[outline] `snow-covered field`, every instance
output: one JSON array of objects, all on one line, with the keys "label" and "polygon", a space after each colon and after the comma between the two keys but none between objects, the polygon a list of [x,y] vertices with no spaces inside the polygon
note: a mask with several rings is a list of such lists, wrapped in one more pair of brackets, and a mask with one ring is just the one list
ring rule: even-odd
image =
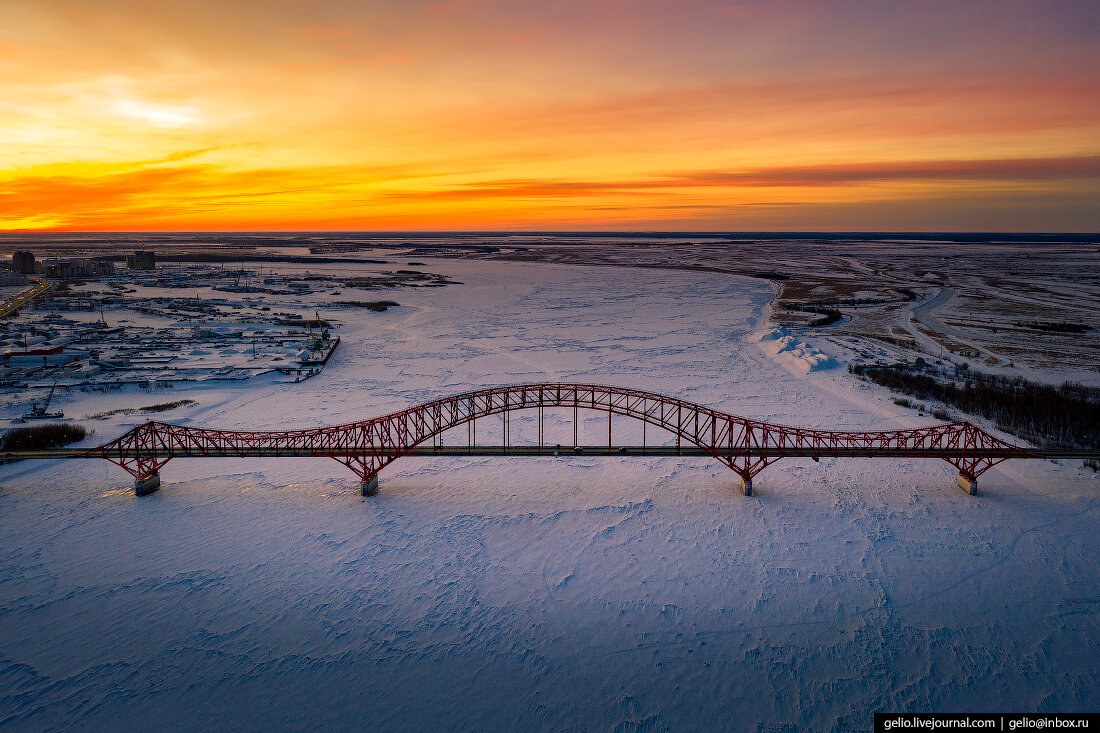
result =
[{"label": "snow-covered field", "polygon": [[[757,476],[751,499],[737,493],[737,475],[707,459],[521,458],[401,459],[382,472],[382,494],[362,502],[356,477],[333,460],[174,460],[163,469],[164,488],[148,498],[134,498],[126,473],[106,462],[22,463],[0,467],[0,726],[15,729],[288,728],[861,730],[878,710],[1094,710],[1100,695],[1095,659],[1100,658],[1100,479],[1074,465],[1011,461],[983,475],[978,498],[960,493],[951,467],[938,461],[784,460]],[[344,342],[322,374],[298,385],[250,382],[242,387],[86,396],[63,407],[72,416],[187,397],[199,403],[163,417],[213,427],[279,428],[348,422],[482,385],[547,380],[591,381],[650,389],[751,417],[811,426],[898,427],[920,423],[883,391],[851,380],[842,368],[807,374],[773,359],[753,341],[773,290],[762,281],[706,273],[474,261],[430,262],[465,285],[400,293],[401,308],[361,316],[339,332]],[[144,418],[118,416],[96,424],[99,443]],[[572,440],[565,413],[550,421],[549,442]],[[590,417],[587,442],[606,440],[606,418]],[[478,426],[479,440],[493,440],[491,425]],[[517,416],[512,437],[525,436]]]}]

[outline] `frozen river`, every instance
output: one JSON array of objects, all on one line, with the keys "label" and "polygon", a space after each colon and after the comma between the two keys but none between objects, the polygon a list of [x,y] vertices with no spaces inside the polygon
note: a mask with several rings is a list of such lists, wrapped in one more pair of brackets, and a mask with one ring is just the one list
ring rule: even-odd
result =
[{"label": "frozen river", "polygon": [[[951,466],[938,461],[785,460],[759,474],[752,499],[738,494],[736,474],[708,459],[452,459],[401,459],[381,473],[381,495],[361,502],[356,477],[333,460],[177,459],[163,469],[164,488],[149,498],[134,498],[126,473],[106,462],[24,463],[0,467],[0,724],[13,729],[231,727],[246,730],[324,727],[649,730],[703,728],[756,731],[868,729],[871,713],[898,710],[1079,710],[1095,707],[1100,688],[1093,661],[1100,656],[1100,482],[1067,464],[1012,462],[984,474],[978,498],[959,493]],[[464,285],[399,292],[402,308],[363,314],[340,330],[342,345],[321,375],[301,383],[172,391],[171,398],[198,402],[171,418],[204,426],[278,429],[353,421],[483,385],[553,380],[598,382],[654,390],[749,417],[809,426],[887,428],[924,423],[877,388],[852,381],[842,368],[804,377],[772,361],[748,336],[761,328],[772,287],[763,281],[697,272],[430,260]],[[155,402],[164,394],[88,395],[64,407],[71,416]],[[572,441],[565,412],[549,420],[548,443]],[[98,443],[140,420],[119,417],[97,425]],[[606,437],[606,418],[590,417],[580,439]],[[479,440],[493,441],[493,427],[479,425]],[[522,438],[525,424],[517,415],[511,431]]]}]

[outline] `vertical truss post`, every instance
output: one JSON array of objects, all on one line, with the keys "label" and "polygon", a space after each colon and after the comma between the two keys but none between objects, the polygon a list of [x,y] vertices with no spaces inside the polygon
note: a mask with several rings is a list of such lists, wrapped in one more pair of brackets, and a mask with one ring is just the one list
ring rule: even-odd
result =
[{"label": "vertical truss post", "polygon": [[609,395],[608,412],[608,453],[612,453],[612,406],[611,402],[612,396],[609,390],[608,397]]},{"label": "vertical truss post", "polygon": [[677,405],[677,429],[676,433],[677,441],[677,455],[681,455],[681,443],[682,421],[682,409],[679,403]]},{"label": "vertical truss post", "polygon": [[574,417],[573,421],[574,433],[574,448],[578,447],[578,402],[579,398],[575,391],[574,394]]}]

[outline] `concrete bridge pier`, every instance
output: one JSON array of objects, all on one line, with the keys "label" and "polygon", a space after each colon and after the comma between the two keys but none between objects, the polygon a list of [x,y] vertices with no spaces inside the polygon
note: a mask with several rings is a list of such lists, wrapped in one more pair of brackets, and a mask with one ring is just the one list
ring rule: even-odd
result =
[{"label": "concrete bridge pier", "polygon": [[740,487],[742,492],[744,496],[752,496],[752,478],[747,479],[742,476]]},{"label": "concrete bridge pier", "polygon": [[361,482],[361,488],[362,496],[367,497],[377,495],[379,492],[378,477],[376,474]]},{"label": "concrete bridge pier", "polygon": [[976,477],[970,477],[960,471],[958,478],[958,487],[971,496],[978,494]]},{"label": "concrete bridge pier", "polygon": [[161,485],[161,480],[158,471],[154,471],[146,476],[135,478],[134,483],[135,496],[143,496],[151,494],[157,491]]}]

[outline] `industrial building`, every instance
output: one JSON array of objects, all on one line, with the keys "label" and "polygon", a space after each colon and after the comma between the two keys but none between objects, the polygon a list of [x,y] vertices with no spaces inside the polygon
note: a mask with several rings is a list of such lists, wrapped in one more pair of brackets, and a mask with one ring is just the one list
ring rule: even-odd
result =
[{"label": "industrial building", "polygon": [[131,270],[156,270],[155,251],[144,251],[138,250],[132,255],[127,255],[126,262],[127,268]]}]

